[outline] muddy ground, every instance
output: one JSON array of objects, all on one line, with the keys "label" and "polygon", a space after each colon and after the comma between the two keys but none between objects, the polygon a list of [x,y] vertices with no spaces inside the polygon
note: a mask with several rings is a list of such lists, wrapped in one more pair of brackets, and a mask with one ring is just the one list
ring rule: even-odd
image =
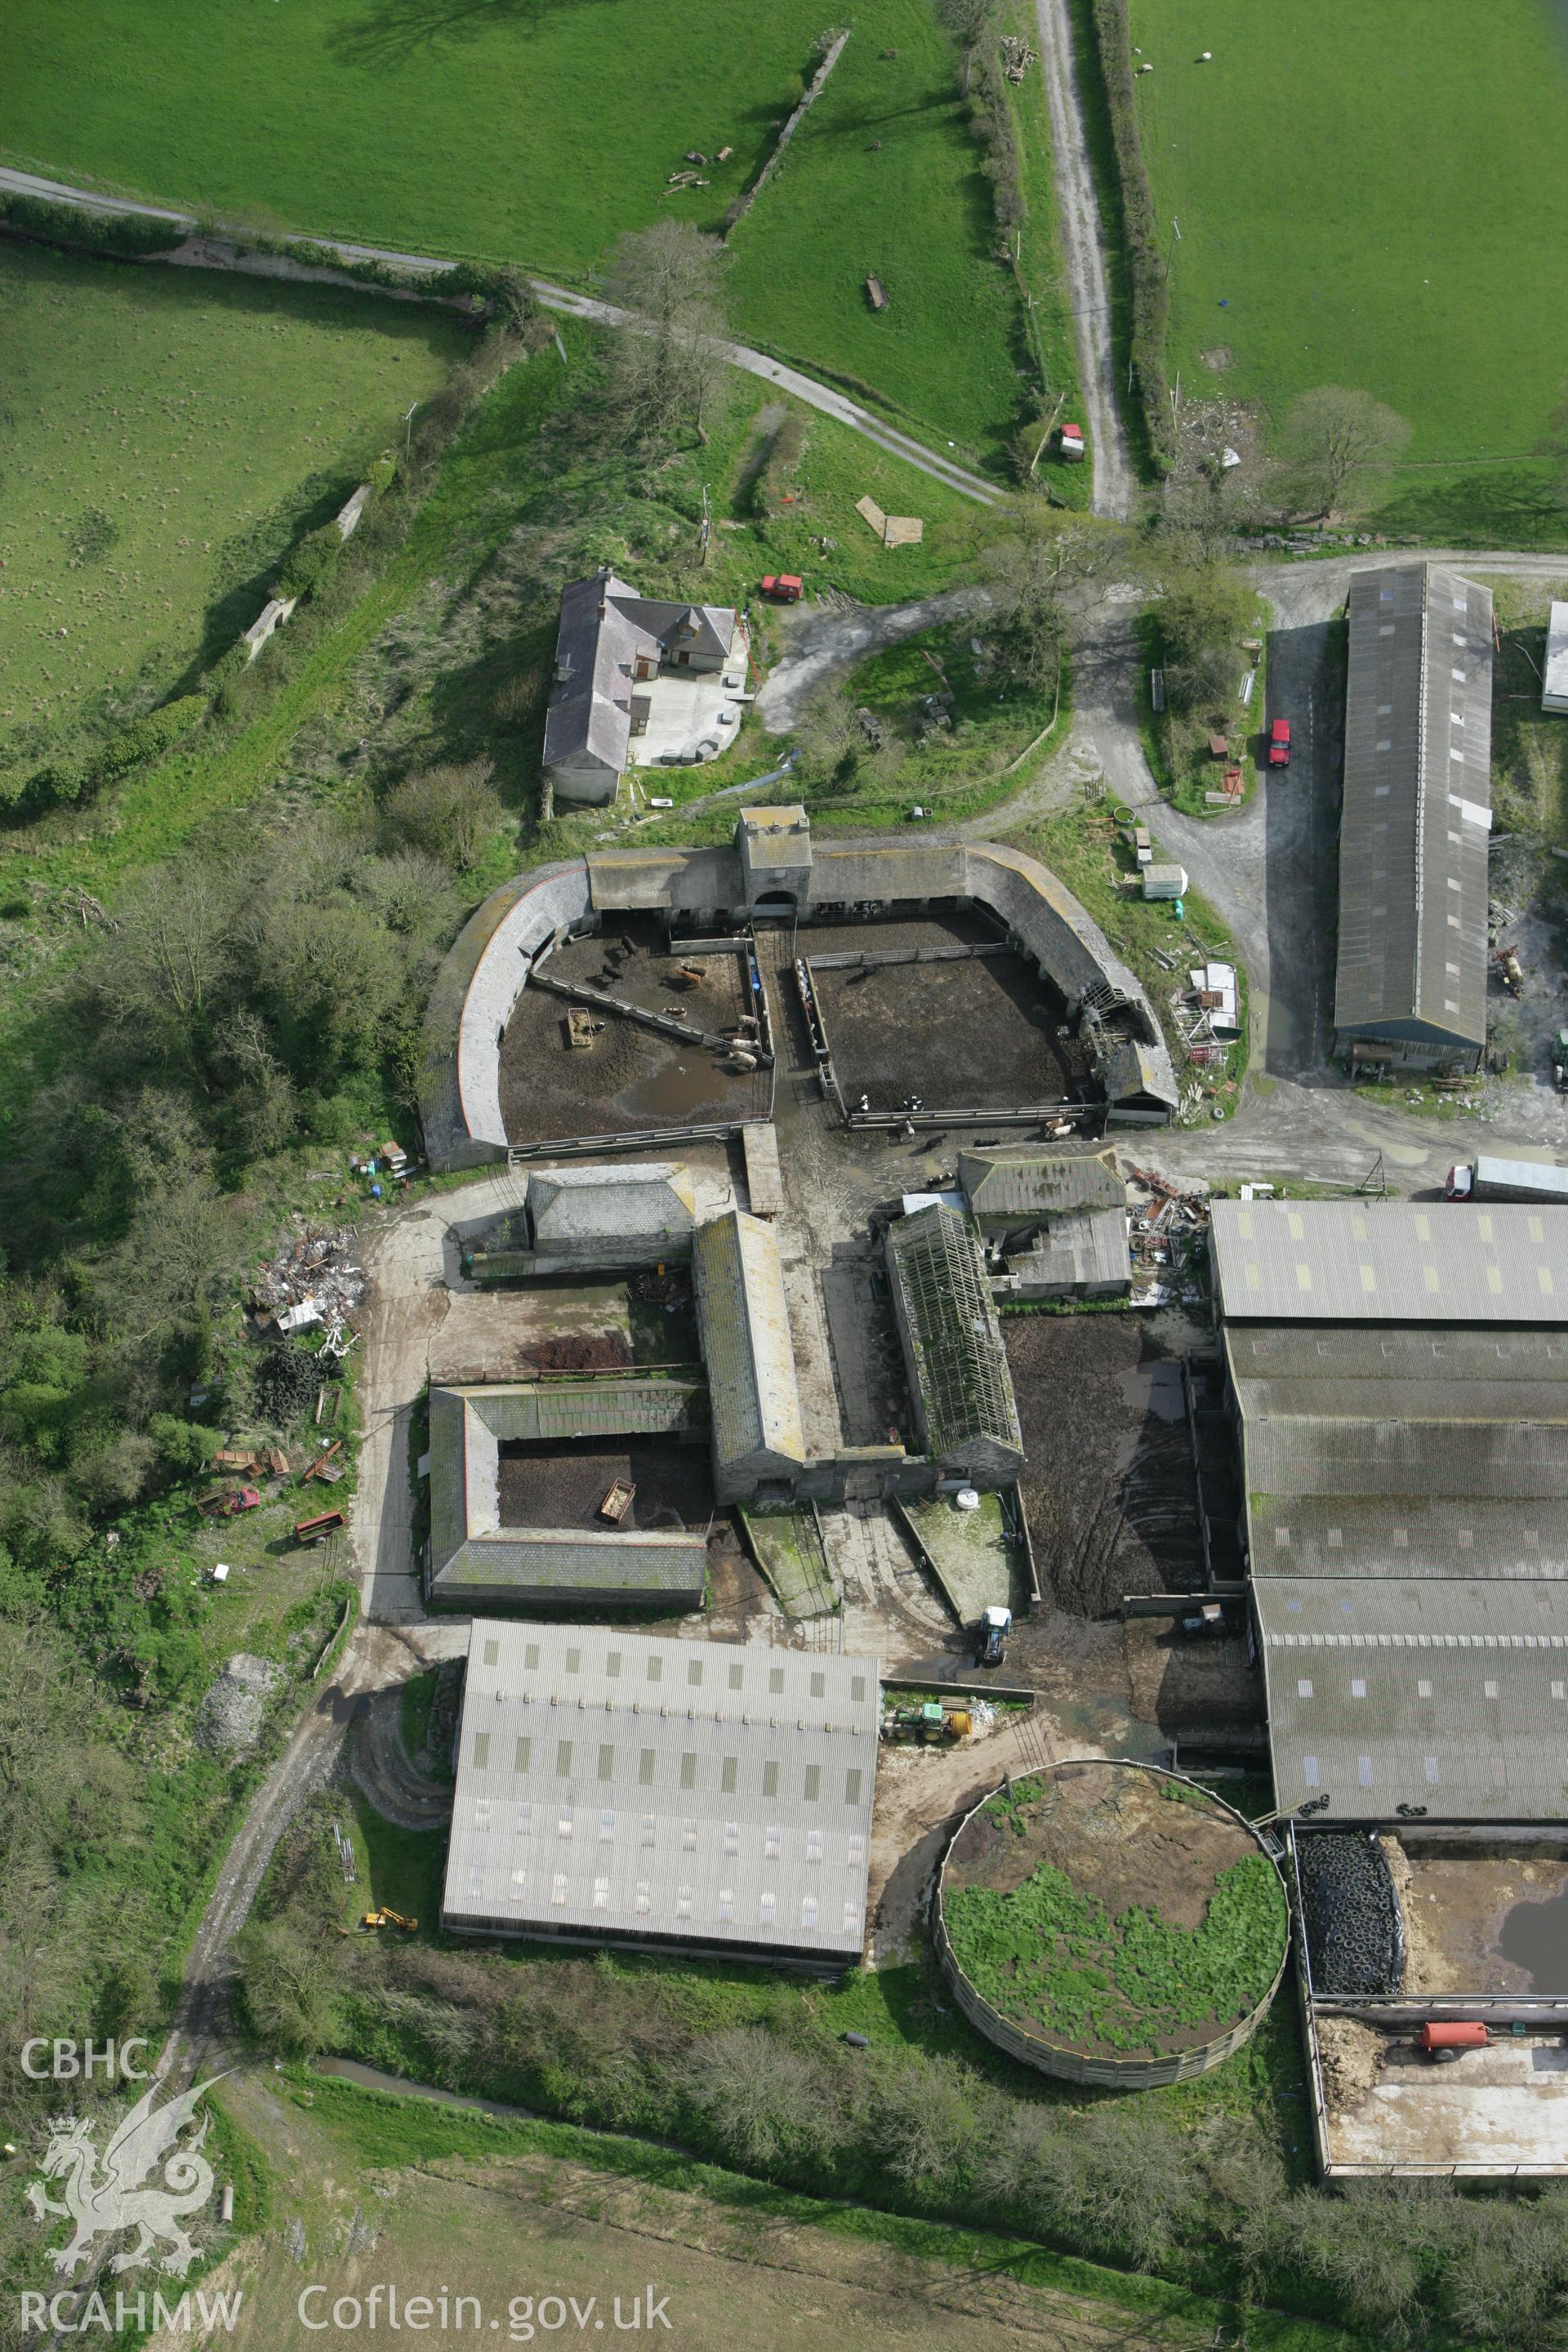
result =
[{"label": "muddy ground", "polygon": [[[571,1050],[566,1044],[566,1002],[546,991],[525,988],[508,1024],[500,1054],[500,1099],[509,1138],[514,1144],[721,1119],[752,1119],[767,1116],[770,1074],[726,1071],[721,1055],[695,1042],[687,1046],[609,1013],[590,1051]],[[663,943],[662,928],[647,917],[619,917],[615,932],[567,942],[550,959],[548,972],[560,980],[586,984],[603,978],[617,995],[655,1012],[679,1004],[695,1028],[716,1034],[737,1024],[749,1001],[742,995],[741,958],[725,954],[697,959],[705,976],[700,985],[687,992],[671,983],[677,961]]]},{"label": "muddy ground", "polygon": [[570,1528],[611,1532],[611,1523],[600,1518],[598,1507],[614,1481],[626,1478],[636,1486],[635,1497],[618,1526],[626,1532],[706,1528],[713,1511],[713,1491],[705,1445],[613,1438],[583,1440],[569,1446],[508,1444],[500,1448],[500,1500],[501,1525],[513,1528]]},{"label": "muddy ground", "polygon": [[916,1096],[931,1108],[977,1107],[1000,1108],[1081,1097],[1088,1064],[1081,1044],[1057,1034],[1066,1022],[1066,1003],[1022,959],[1009,952],[947,963],[821,969],[816,960],[827,953],[952,945],[995,937],[977,923],[945,918],[929,922],[811,928],[801,935],[822,1010],[841,1092],[851,1105],[866,1095],[875,1110],[897,1110]]},{"label": "muddy ground", "polygon": [[1182,1354],[1206,1337],[1175,1311],[1154,1315],[1008,1316],[1003,1328],[1028,1460],[1020,1483],[1044,1598],[1068,1613],[1098,1617],[1114,1612],[1125,1594],[1198,1590],[1205,1579],[1190,1443],[1180,1372]]},{"label": "muddy ground", "polygon": [[1452,1993],[1568,1994],[1568,1858],[1560,1844],[1483,1853],[1447,1850],[1387,1835],[1382,1837],[1405,1921],[1406,1955],[1404,1991],[1411,1997]]},{"label": "muddy ground", "polygon": [[1194,1930],[1203,1924],[1218,1875],[1258,1851],[1256,1842],[1219,1807],[1178,1800],[1163,1792],[1177,1785],[1152,1774],[1088,1760],[1061,1766],[1037,1787],[1043,1793],[1020,1807],[1025,1832],[1019,1836],[1007,1819],[985,1811],[974,1816],[953,1846],[948,1864],[949,1884],[1014,1892],[1043,1864],[1063,1871],[1079,1895],[1101,1905],[1113,1920],[1132,1906],[1150,1910],[1172,1925]]}]

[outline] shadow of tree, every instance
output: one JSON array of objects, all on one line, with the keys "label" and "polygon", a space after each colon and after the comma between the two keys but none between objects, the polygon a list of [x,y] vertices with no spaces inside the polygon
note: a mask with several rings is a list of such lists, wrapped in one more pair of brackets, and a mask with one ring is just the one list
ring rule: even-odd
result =
[{"label": "shadow of tree", "polygon": [[515,27],[525,33],[536,31],[549,16],[569,10],[605,5],[607,0],[375,0],[368,13],[332,33],[327,46],[338,62],[351,66],[394,68],[434,49],[475,39],[492,27]]}]

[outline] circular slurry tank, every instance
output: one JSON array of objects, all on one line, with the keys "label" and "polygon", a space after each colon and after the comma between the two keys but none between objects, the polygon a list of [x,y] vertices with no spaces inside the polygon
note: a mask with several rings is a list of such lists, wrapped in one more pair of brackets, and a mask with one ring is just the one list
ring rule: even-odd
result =
[{"label": "circular slurry tank", "polygon": [[1278,1989],[1288,1952],[1289,1916],[1282,1877],[1258,1835],[1235,1810],[1181,1775],[1134,1763],[1081,1759],[1004,1783],[963,1815],[946,1847],[934,1897],[937,1953],[961,2007],[982,2032],[1024,2063],[1072,2081],[1133,2088],[1178,2081],[1215,2067],[1248,2040]]}]

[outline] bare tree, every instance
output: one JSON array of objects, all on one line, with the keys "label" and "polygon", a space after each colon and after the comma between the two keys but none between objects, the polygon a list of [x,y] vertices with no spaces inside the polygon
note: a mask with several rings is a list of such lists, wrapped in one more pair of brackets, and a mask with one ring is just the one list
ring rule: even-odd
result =
[{"label": "bare tree", "polygon": [[1062,653],[1068,635],[1068,599],[1089,581],[1112,553],[1117,538],[1082,518],[1060,514],[1037,499],[1028,497],[1014,502],[1009,529],[994,544],[989,556],[995,618],[988,632],[1000,672],[1006,677],[1036,693],[1052,688],[1059,676]]},{"label": "bare tree", "polygon": [[1395,412],[1359,389],[1327,384],[1302,394],[1289,408],[1280,438],[1275,480],[1279,493],[1289,507],[1324,521],[1353,505],[1366,505],[1385,484],[1410,437],[1410,425]]},{"label": "bare tree", "polygon": [[714,341],[724,335],[723,276],[729,256],[719,239],[667,218],[644,231],[627,233],[620,238],[605,286],[609,299],[636,315],[639,325],[616,336],[612,351],[610,389],[612,406],[628,436],[652,446],[668,446],[688,427],[706,445],[705,417],[722,377],[725,362]]}]

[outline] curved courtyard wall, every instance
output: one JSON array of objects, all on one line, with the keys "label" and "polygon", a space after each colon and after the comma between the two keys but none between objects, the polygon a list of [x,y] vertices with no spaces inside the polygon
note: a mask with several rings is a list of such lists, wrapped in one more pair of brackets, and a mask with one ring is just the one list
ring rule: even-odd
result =
[{"label": "curved courtyard wall", "polygon": [[[633,910],[681,912],[700,920],[737,922],[750,914],[742,860],[734,849],[617,849],[558,864],[516,878],[492,894],[469,919],[441,969],[426,1015],[419,1102],[426,1151],[433,1168],[462,1168],[505,1157],[508,1142],[500,1102],[500,1046],[507,1024],[541,950],[602,916]],[[1076,1013],[1089,994],[1110,989],[1123,1001],[1160,1097],[1173,1114],[1180,1093],[1157,1018],[1140,984],[1084,908],[1050,871],[1023,853],[994,845],[870,839],[808,847],[809,872],[797,901],[802,913],[969,899],[991,910]]]}]

